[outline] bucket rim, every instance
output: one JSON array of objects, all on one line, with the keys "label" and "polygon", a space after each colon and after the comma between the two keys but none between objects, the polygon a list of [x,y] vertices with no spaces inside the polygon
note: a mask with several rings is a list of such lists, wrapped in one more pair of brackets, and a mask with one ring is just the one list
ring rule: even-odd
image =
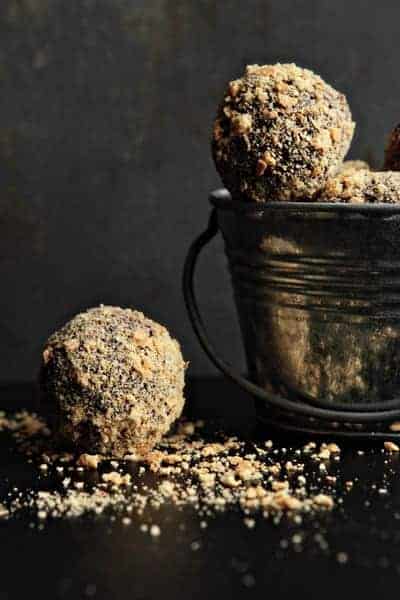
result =
[{"label": "bucket rim", "polygon": [[292,211],[308,213],[320,212],[331,213],[351,213],[362,214],[370,216],[379,216],[400,215],[400,204],[376,203],[359,204],[332,202],[315,202],[293,201],[273,201],[262,204],[239,201],[233,201],[230,192],[225,188],[219,188],[212,191],[209,196],[210,203],[219,210],[230,210],[237,213],[261,215],[270,211]]}]

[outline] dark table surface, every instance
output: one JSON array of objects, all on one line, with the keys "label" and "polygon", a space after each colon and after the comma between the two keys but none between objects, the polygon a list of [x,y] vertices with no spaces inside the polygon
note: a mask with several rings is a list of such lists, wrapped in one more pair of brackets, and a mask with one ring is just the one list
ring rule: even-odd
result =
[{"label": "dark table surface", "polygon": [[[180,509],[167,504],[158,511],[157,520],[163,533],[156,539],[140,531],[138,516],[128,528],[118,520],[112,522],[104,516],[50,521],[42,528],[29,526],[33,518],[23,515],[0,522],[0,600],[39,597],[43,599],[71,598],[126,599],[140,600],[160,598],[266,598],[327,599],[354,594],[361,598],[387,597],[396,592],[400,574],[400,462],[398,456],[383,454],[381,448],[347,444],[340,465],[342,477],[358,478],[353,490],[333,512],[308,519],[298,526],[284,518],[279,524],[258,517],[252,530],[243,525],[243,515],[233,510],[209,520],[207,529],[201,529],[199,516],[191,509]],[[188,417],[206,418],[227,431],[242,436],[260,436],[286,446],[302,445],[304,440],[290,436],[263,431],[256,425],[252,401],[227,382],[207,379],[188,382]],[[34,467],[15,451],[6,434],[0,434],[0,503],[15,484],[21,489],[31,485],[36,477]],[[29,385],[9,385],[0,389],[0,409],[35,408],[34,387]],[[343,552],[349,559],[343,564],[339,559]],[[378,491],[383,485],[389,490],[386,495]],[[300,535],[302,543],[294,543],[295,535]]]}]

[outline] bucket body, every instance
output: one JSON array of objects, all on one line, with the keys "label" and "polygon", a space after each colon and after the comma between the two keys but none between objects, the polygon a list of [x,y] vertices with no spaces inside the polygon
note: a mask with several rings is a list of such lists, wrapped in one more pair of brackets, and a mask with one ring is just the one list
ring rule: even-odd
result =
[{"label": "bucket body", "polygon": [[212,195],[212,202],[217,208],[218,224],[223,236],[244,343],[250,378],[266,390],[290,397],[301,397],[327,404],[368,404],[394,401],[400,397],[400,207],[385,205],[355,205],[299,203],[273,203],[262,205],[244,205],[232,202],[227,192],[221,191]]}]

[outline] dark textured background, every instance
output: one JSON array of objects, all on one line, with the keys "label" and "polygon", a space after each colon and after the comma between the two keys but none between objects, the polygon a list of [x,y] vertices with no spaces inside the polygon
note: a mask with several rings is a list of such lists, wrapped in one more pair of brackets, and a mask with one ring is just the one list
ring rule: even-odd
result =
[{"label": "dark textured background", "polygon": [[[247,62],[295,61],[313,69],[348,95],[358,127],[351,155],[380,164],[385,134],[400,117],[399,35],[400,3],[396,0],[373,2],[355,0],[42,0],[0,0],[0,381],[34,378],[41,344],[52,330],[82,308],[102,302],[136,306],[167,325],[181,341],[194,373],[203,373],[210,369],[192,334],[184,311],[180,287],[181,266],[188,244],[204,225],[208,214],[207,192],[218,184],[208,148],[210,124],[225,82],[240,73]],[[203,262],[201,279],[203,305],[222,351],[230,358],[238,357],[240,346],[221,246],[216,245]]]}]

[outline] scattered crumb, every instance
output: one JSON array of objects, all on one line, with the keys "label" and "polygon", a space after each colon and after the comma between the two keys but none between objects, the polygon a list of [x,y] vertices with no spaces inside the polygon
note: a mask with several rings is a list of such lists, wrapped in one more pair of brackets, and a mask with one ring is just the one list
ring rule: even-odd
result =
[{"label": "scattered crumb", "polygon": [[244,520],[244,524],[245,524],[247,528],[252,529],[254,528],[256,523],[254,519],[250,518],[245,518]]},{"label": "scattered crumb", "polygon": [[[126,526],[132,523],[135,517],[142,518],[147,508],[158,509],[167,503],[178,507],[190,507],[199,514],[200,529],[206,529],[208,518],[231,509],[242,511],[244,525],[252,530],[260,517],[278,524],[284,516],[297,526],[303,522],[304,514],[308,518],[334,509],[336,502],[340,504],[340,485],[336,485],[336,476],[330,474],[332,457],[340,461],[340,448],[336,444],[311,442],[297,449],[275,446],[270,439],[262,445],[221,434],[202,434],[203,423],[196,422],[182,423],[153,450],[144,456],[129,455],[128,461],[138,463],[134,476],[125,470],[131,466],[102,455],[82,454],[77,459],[70,455],[53,451],[47,431],[43,436],[44,426],[34,428],[38,433],[33,436],[25,432],[31,430],[20,424],[31,422],[26,412],[21,418],[1,416],[2,428],[13,432],[19,450],[39,465],[45,465],[50,473],[69,473],[61,480],[62,491],[28,490],[26,496],[15,490],[10,496],[9,505],[10,516],[28,508],[44,525],[47,519],[76,518],[86,514],[103,515]],[[115,469],[90,480],[77,480],[77,471],[96,470],[101,461],[106,461]],[[149,532],[152,537],[158,537],[161,532],[159,525],[142,523],[139,527],[141,532]],[[154,478],[149,486],[146,474]],[[344,486],[349,490],[349,481]]]},{"label": "scattered crumb", "polygon": [[161,533],[161,530],[159,526],[155,524],[152,524],[150,528],[150,535],[153,537],[159,537]]},{"label": "scattered crumb", "polygon": [[84,468],[84,469],[95,470],[97,469],[99,464],[101,460],[101,456],[99,455],[93,455],[85,453],[79,456],[77,463],[77,465]]},{"label": "scattered crumb", "polygon": [[292,542],[294,545],[298,545],[302,543],[303,541],[303,536],[299,533],[297,533],[292,536]]},{"label": "scattered crumb", "polygon": [[400,450],[399,446],[393,442],[391,441],[385,441],[384,444],[384,448],[387,452],[392,453],[399,452]]},{"label": "scattered crumb", "polygon": [[338,552],[336,556],[336,559],[339,564],[346,564],[348,561],[348,554],[345,552]]},{"label": "scattered crumb", "polygon": [[106,473],[102,475],[102,481],[113,485],[117,487],[130,485],[131,481],[131,476],[129,473],[122,475],[115,471],[111,471],[113,472]]},{"label": "scattered crumb", "polygon": [[196,540],[197,541],[193,541],[190,546],[192,551],[197,551],[201,548],[201,544],[200,542]]},{"label": "scattered crumb", "polygon": [[332,497],[325,494],[319,494],[313,498],[313,503],[318,506],[321,507],[325,508],[329,510],[333,508],[334,504],[334,501]]}]

